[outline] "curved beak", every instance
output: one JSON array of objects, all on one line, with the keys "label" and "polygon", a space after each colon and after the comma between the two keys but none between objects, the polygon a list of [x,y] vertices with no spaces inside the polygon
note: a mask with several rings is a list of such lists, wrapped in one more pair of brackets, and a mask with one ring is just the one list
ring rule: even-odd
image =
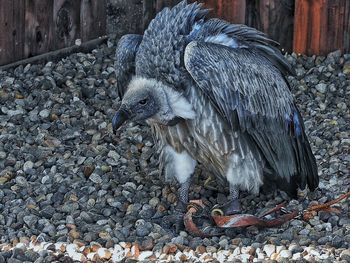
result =
[{"label": "curved beak", "polygon": [[126,121],[129,119],[129,115],[125,109],[119,109],[114,116],[112,120],[112,124],[113,130],[115,133],[121,125]]}]

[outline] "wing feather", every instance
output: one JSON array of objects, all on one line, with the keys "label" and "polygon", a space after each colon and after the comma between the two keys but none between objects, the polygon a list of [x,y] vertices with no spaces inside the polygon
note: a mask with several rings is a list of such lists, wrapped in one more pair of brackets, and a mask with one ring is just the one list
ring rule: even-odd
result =
[{"label": "wing feather", "polygon": [[288,85],[280,71],[266,58],[253,49],[232,48],[217,44],[193,41],[186,47],[184,60],[186,69],[202,91],[216,107],[225,120],[230,124],[233,129],[238,129],[249,134],[258,147],[270,166],[277,176],[287,182],[288,189],[284,189],[295,195],[297,183],[302,189],[308,184],[310,189],[316,189],[318,182],[317,167],[304,131],[301,117],[294,104],[293,98]]},{"label": "wing feather", "polygon": [[117,81],[117,88],[120,99],[124,96],[127,86],[135,72],[135,59],[138,48],[142,40],[143,36],[135,34],[127,34],[122,37],[119,41],[117,46],[115,58],[115,70]]}]

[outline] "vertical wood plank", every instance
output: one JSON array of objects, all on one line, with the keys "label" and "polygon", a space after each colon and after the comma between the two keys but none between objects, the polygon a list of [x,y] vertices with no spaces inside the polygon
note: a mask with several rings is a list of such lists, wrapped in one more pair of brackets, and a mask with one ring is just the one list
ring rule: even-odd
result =
[{"label": "vertical wood plank", "polygon": [[348,53],[350,49],[349,37],[350,31],[350,5],[349,1],[339,0],[315,0],[311,1],[305,0],[297,0],[296,3],[295,19],[294,36],[294,50],[299,53],[303,53],[309,55],[317,54],[324,55],[332,51],[339,49]]},{"label": "vertical wood plank", "polygon": [[144,1],[143,2],[143,30],[146,30],[151,20],[155,17],[156,13],[156,0],[148,0]]},{"label": "vertical wood plank", "polygon": [[25,7],[21,0],[1,0],[0,3],[0,65],[6,64],[20,59],[23,57],[24,47],[24,32],[25,26],[24,13]]},{"label": "vertical wood plank", "polygon": [[162,11],[161,10],[165,7],[172,7],[179,3],[180,2],[182,1],[180,0],[156,0],[156,12]]},{"label": "vertical wood plank", "polygon": [[222,17],[227,20],[233,23],[241,24],[245,24],[246,10],[246,0],[240,0],[228,1],[222,0],[223,4]]},{"label": "vertical wood plank", "polygon": [[308,24],[309,28],[309,33],[308,46],[307,53],[311,54],[314,53],[319,54],[321,50],[321,31],[325,32],[326,28],[324,28],[323,24],[321,19],[326,19],[328,18],[324,17],[322,12],[325,7],[324,8],[325,1],[323,0],[316,0],[312,2],[311,3],[311,8],[312,12],[310,14],[311,20]]},{"label": "vertical wood plank", "polygon": [[81,30],[81,38],[83,42],[103,35],[106,33],[106,4],[105,0],[81,0],[80,26]]},{"label": "vertical wood plank", "polygon": [[24,57],[29,57],[44,53],[50,51],[51,42],[52,38],[52,28],[53,24],[52,20],[53,10],[53,0],[41,1],[30,0],[26,0],[25,21],[26,26],[25,31]]},{"label": "vertical wood plank", "polygon": [[[108,25],[107,29],[109,34],[118,38],[125,34],[134,33],[138,34],[142,34],[143,30],[143,6],[144,2],[156,1],[154,0],[118,0],[107,1],[107,13]],[[152,19],[153,17],[149,18]]]},{"label": "vertical wood plank", "polygon": [[349,34],[349,27],[346,27],[346,13],[347,11],[346,6],[349,1],[336,0],[329,2],[328,11],[327,15],[328,19],[326,34],[328,36],[324,40],[327,46],[325,48],[324,52],[329,51],[336,49],[340,49],[343,51],[350,47],[345,44],[345,39],[347,34]]},{"label": "vertical wood plank", "polygon": [[81,39],[80,32],[80,0],[71,0],[73,1],[65,0],[54,0],[53,15],[53,29],[54,27],[52,38],[53,38],[52,49],[59,49],[65,47],[74,45],[76,39]]},{"label": "vertical wood plank", "polygon": [[280,47],[288,51],[292,50],[293,33],[294,15],[294,0],[262,0],[258,1],[248,1],[247,4],[246,19],[245,24],[249,26],[253,27],[267,34],[270,38],[280,43]]},{"label": "vertical wood plank", "polygon": [[344,48],[344,52],[349,53],[350,53],[350,1],[345,1],[345,6],[344,11],[345,9],[344,22],[344,43],[343,41]]},{"label": "vertical wood plank", "polygon": [[211,17],[218,17],[232,23],[243,24],[245,23],[246,9],[246,0],[229,0],[231,1],[225,0],[201,0],[197,2],[202,2],[206,8],[209,8],[213,10],[210,14]]},{"label": "vertical wood plank", "polygon": [[298,53],[306,53],[307,49],[308,37],[308,28],[309,30],[308,22],[310,18],[309,16],[310,8],[310,4],[308,1],[300,0],[296,0],[295,12],[294,31],[293,46],[293,50]]}]

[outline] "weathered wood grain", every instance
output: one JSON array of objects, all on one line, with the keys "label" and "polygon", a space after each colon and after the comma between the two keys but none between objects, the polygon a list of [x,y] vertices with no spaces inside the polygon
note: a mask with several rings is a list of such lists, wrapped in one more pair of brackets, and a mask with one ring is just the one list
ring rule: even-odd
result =
[{"label": "weathered wood grain", "polygon": [[340,49],[344,52],[350,52],[350,2],[343,0],[315,0],[311,1],[305,0],[296,0],[295,18],[293,48],[295,52],[302,53],[310,55],[315,54],[320,54],[324,55],[334,50]]},{"label": "weathered wood grain", "polygon": [[24,38],[25,20],[24,12],[25,8],[21,0],[1,0],[0,3],[0,65],[14,61],[15,61],[23,57]]},{"label": "weathered wood grain", "polygon": [[82,41],[86,41],[91,39],[99,35],[104,35],[106,31],[106,7],[105,0],[81,0],[81,6],[80,10],[81,10],[80,14],[81,36]]},{"label": "weathered wood grain", "polygon": [[74,45],[76,39],[81,39],[80,14],[80,1],[74,0],[76,1],[62,0],[54,0],[53,13],[53,21],[54,25],[53,30],[53,36],[52,49],[58,49],[69,46]]},{"label": "weathered wood grain", "polygon": [[49,51],[51,46],[53,26],[53,0],[41,1],[29,0],[25,0],[25,32],[24,55],[26,57],[31,57]]},{"label": "weathered wood grain", "polygon": [[156,13],[156,0],[148,0],[144,1],[143,2],[143,30],[147,29],[148,26],[151,20],[155,17]]},{"label": "weathered wood grain", "polygon": [[156,0],[156,10],[157,12],[161,11],[164,7],[172,7],[179,3],[180,2],[182,1],[180,0]]},{"label": "weathered wood grain", "polygon": [[252,27],[256,28],[261,31],[267,34],[271,38],[280,43],[280,47],[285,50],[290,51],[292,50],[293,37],[294,15],[294,0],[262,0],[258,1],[247,1],[247,5],[246,18],[245,24]]},{"label": "weathered wood grain", "polygon": [[223,19],[232,23],[243,24],[245,23],[246,9],[246,0],[230,0],[232,1],[224,0],[201,0],[197,2],[200,2],[204,3],[205,7],[213,9],[210,15],[212,17],[219,17]]}]

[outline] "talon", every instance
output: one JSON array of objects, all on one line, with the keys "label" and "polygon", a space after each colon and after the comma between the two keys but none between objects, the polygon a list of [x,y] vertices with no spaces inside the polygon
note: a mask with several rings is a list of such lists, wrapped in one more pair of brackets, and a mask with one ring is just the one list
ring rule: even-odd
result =
[{"label": "talon", "polygon": [[214,181],[212,176],[210,174],[209,176],[205,181],[203,185],[204,188],[214,191],[218,191],[218,189],[210,185],[210,182]]},{"label": "talon", "polygon": [[[154,217],[151,219],[152,222],[160,225],[160,226],[166,230],[169,230],[175,233],[179,233],[182,230],[184,230],[184,213],[176,211],[171,215],[167,215]],[[175,227],[175,231],[171,229]]]},{"label": "talon", "polygon": [[205,180],[204,184],[205,188],[208,184],[209,186],[209,184],[212,180],[212,177],[210,176]]}]

